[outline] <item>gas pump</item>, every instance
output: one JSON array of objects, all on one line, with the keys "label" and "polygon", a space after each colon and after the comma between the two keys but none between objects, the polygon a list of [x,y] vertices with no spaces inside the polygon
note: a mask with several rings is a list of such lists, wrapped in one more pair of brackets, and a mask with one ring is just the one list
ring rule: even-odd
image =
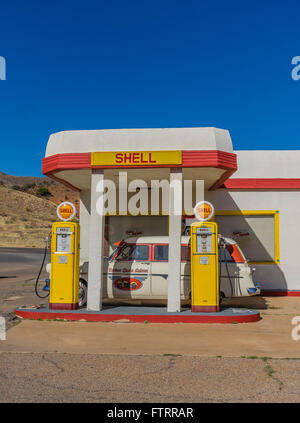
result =
[{"label": "gas pump", "polygon": [[191,226],[191,312],[219,312],[219,284],[218,269],[219,265],[218,258],[218,230],[216,222],[194,222]]},{"label": "gas pump", "polygon": [[38,291],[38,286],[39,280],[44,264],[47,252],[49,239],[48,236],[45,240],[45,250],[41,267],[36,281],[35,288],[36,295],[41,298],[46,298],[50,294],[49,309],[64,309],[68,310],[78,308],[79,276],[79,224],[74,222],[68,222],[76,215],[76,208],[71,202],[63,202],[57,206],[57,215],[63,222],[53,222],[51,234],[51,280],[48,278],[45,280],[46,284],[42,290],[48,291],[46,295],[41,296]]},{"label": "gas pump", "polygon": [[60,309],[69,310],[78,308],[79,276],[79,224],[74,222],[55,222],[52,226],[51,257],[51,272],[50,295],[49,309]]}]

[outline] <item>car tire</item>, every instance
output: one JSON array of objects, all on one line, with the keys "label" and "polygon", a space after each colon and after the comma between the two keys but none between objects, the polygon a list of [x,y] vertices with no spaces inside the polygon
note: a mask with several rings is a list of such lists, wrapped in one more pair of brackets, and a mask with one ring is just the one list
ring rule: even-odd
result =
[{"label": "car tire", "polygon": [[222,301],[225,297],[225,295],[221,290],[219,298],[219,305],[221,305]]}]

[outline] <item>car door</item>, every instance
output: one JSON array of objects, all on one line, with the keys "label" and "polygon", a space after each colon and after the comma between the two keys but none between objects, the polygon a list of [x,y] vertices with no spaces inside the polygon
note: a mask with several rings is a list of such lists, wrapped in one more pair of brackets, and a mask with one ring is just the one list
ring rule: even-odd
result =
[{"label": "car door", "polygon": [[163,299],[167,298],[168,288],[168,244],[155,244],[153,247],[154,251],[153,252],[152,271],[151,292],[151,297],[155,299]]},{"label": "car door", "polygon": [[[166,299],[168,295],[168,244],[157,244],[153,246],[152,276],[151,290],[151,294],[152,298],[159,299]],[[181,284],[180,291],[182,299],[188,299],[190,290],[190,261],[187,260],[187,257],[182,257],[181,262]],[[183,253],[183,247],[182,245],[181,253]]]},{"label": "car door", "polygon": [[117,257],[108,264],[107,272],[108,298],[133,299],[137,298],[140,299],[149,298],[151,287],[151,266],[149,254],[150,254],[150,248],[149,244],[125,244],[117,256]]}]

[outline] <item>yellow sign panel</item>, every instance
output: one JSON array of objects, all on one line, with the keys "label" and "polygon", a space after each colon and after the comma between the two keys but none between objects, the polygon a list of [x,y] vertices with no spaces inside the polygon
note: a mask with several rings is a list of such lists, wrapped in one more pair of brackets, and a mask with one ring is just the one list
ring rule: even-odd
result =
[{"label": "yellow sign panel", "polygon": [[147,167],[163,165],[178,165],[182,164],[182,151],[119,151],[117,152],[93,152],[91,155],[91,165],[98,166],[124,166],[128,167],[133,166],[147,166]]}]

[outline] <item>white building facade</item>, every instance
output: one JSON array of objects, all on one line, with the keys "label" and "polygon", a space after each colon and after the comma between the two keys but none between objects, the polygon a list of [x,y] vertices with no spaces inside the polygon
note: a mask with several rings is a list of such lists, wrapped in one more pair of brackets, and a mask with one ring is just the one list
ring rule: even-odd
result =
[{"label": "white building facade", "polygon": [[[183,198],[184,181],[191,180],[194,204],[199,194],[196,181],[203,181],[203,197],[214,205],[216,212],[214,219],[219,224],[219,230],[223,235],[236,238],[249,262],[255,265],[255,282],[259,283],[264,293],[276,295],[300,295],[300,288],[297,241],[300,234],[300,224],[297,218],[300,212],[300,151],[234,151],[229,131],[215,128],[166,128],[162,129],[134,129],[79,131],[66,131],[50,135],[43,164],[43,173],[67,186],[80,192],[80,224],[81,238],[80,261],[88,267],[89,278],[88,291],[88,310],[100,310],[102,305],[102,263],[106,248],[111,251],[115,242],[125,237],[127,232],[141,232],[148,235],[169,235],[168,312],[180,311],[180,240],[183,227],[194,217],[192,207],[187,208]],[[179,187],[179,194],[182,199],[181,204],[171,188],[168,192],[168,212],[161,207],[155,215],[151,214],[151,187],[148,191],[149,199],[149,211],[134,216],[123,210],[104,216],[95,208],[106,179],[116,183],[118,199],[122,190],[118,177],[121,172],[126,172],[128,183],[140,179],[150,186],[152,179],[174,181]],[[129,201],[134,192],[126,192]]]}]

